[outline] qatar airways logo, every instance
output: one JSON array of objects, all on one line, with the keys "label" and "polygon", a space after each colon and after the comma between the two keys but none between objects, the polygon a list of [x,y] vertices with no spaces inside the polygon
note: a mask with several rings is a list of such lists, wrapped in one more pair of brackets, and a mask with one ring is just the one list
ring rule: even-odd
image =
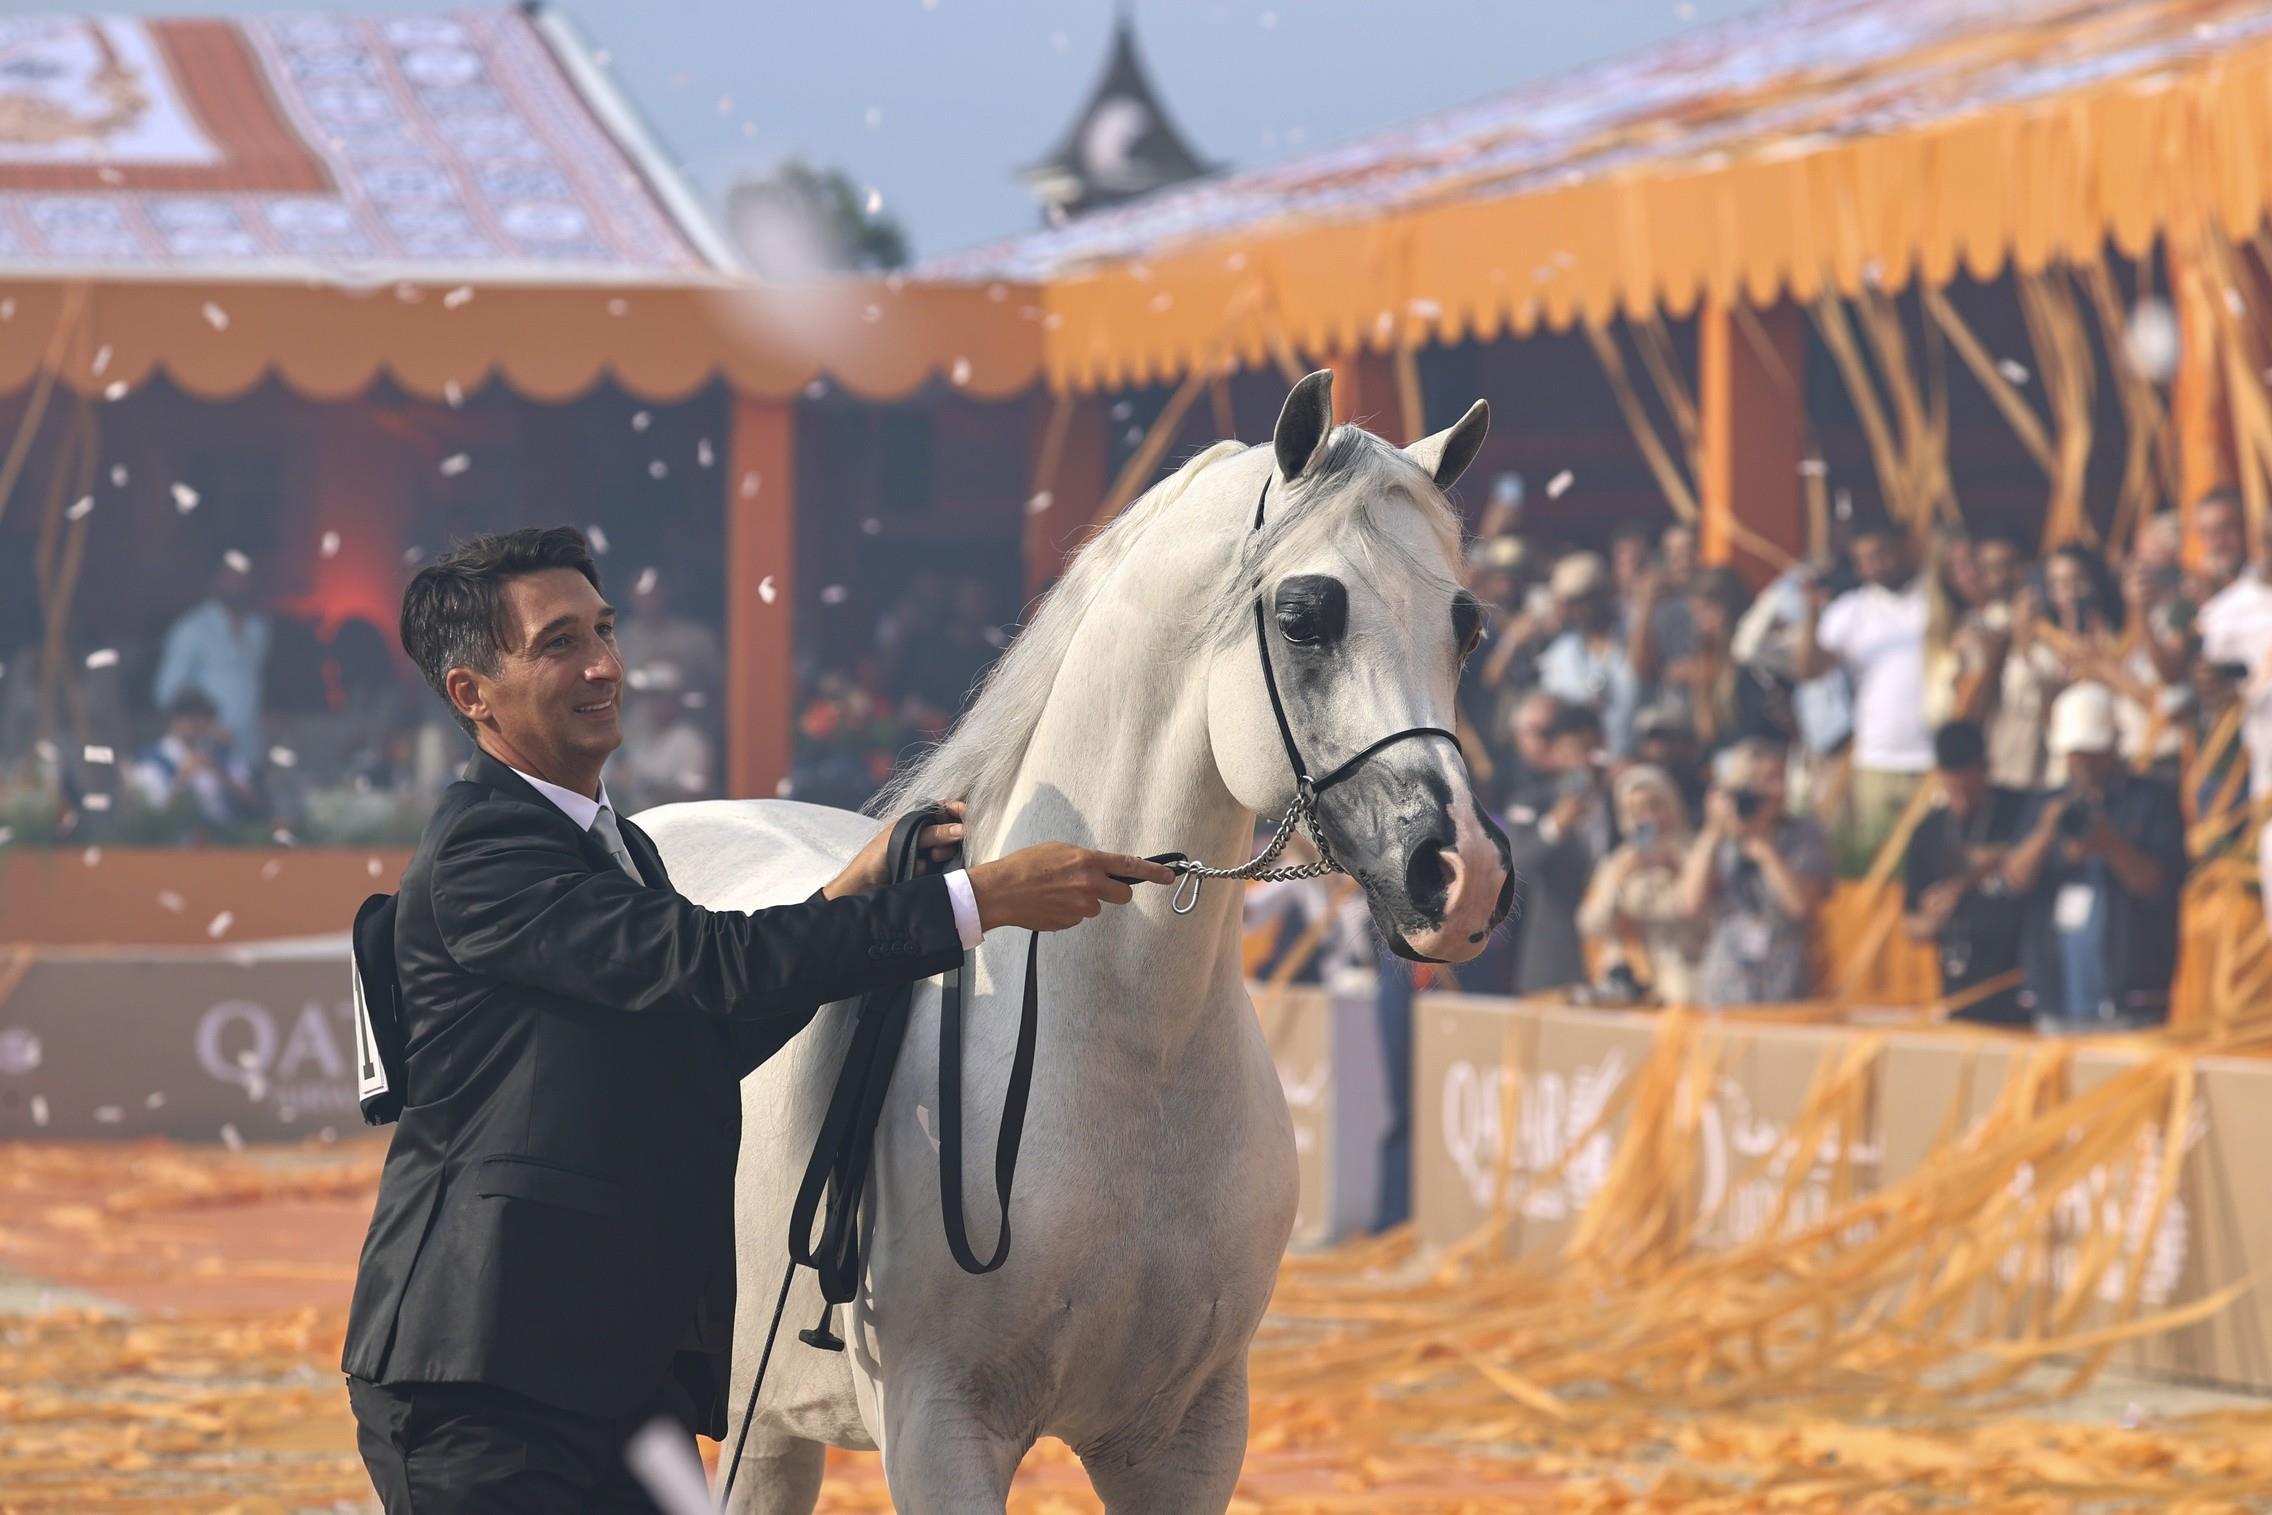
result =
[{"label": "qatar airways logo", "polygon": [[355,1072],[348,1050],[352,1045],[352,1005],[307,1001],[295,1012],[273,1010],[260,1002],[239,999],[214,1004],[200,1015],[194,1034],[194,1052],[200,1068],[213,1080],[242,1087],[253,1103],[272,1102],[278,1119],[289,1122],[306,1115],[342,1115],[357,1108]]}]

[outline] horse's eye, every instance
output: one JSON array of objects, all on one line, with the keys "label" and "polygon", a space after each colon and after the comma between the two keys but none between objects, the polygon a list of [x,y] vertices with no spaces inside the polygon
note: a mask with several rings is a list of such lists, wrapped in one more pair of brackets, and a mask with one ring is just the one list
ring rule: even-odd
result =
[{"label": "horse's eye", "polygon": [[1339,581],[1324,575],[1303,575],[1283,581],[1276,596],[1276,619],[1283,638],[1297,645],[1312,645],[1337,639],[1345,627],[1347,611],[1346,591]]},{"label": "horse's eye", "polygon": [[1479,604],[1472,596],[1463,590],[1454,599],[1452,610],[1453,630],[1460,660],[1464,663],[1480,644],[1484,631],[1483,617]]}]

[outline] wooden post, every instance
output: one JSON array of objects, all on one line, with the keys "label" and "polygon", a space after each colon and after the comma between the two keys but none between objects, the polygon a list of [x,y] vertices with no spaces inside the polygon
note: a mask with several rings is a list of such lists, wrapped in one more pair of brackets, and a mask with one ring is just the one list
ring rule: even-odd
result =
[{"label": "wooden post", "polygon": [[1331,355],[1323,365],[1334,373],[1334,423],[1360,422],[1376,433],[1402,445],[1417,438],[1398,435],[1404,428],[1403,404],[1393,354],[1363,349]]},{"label": "wooden post", "polygon": [[792,634],[795,580],[795,409],[793,401],[761,401],[737,394],[733,397],[726,481],[727,685],[727,779],[731,798],[770,798],[789,775],[795,725]]},{"label": "wooden post", "polygon": [[[1029,599],[1041,593],[1056,577],[1092,520],[1108,486],[1109,422],[1107,401],[1100,394],[1042,396],[1034,409],[1034,449],[1033,497],[1027,502],[1024,529],[1025,588]],[[1047,505],[1036,508],[1036,498],[1046,491]]]},{"label": "wooden post", "polygon": [[2178,364],[2171,380],[2171,426],[2177,454],[2180,508],[2189,562],[2198,555],[2192,532],[2195,503],[2210,493],[2232,486],[2238,478],[2231,420],[2221,364],[2220,320],[2212,302],[2224,298],[2191,239],[2172,236],[2165,243],[2169,297],[2178,332]]},{"label": "wooden post", "polygon": [[[1803,330],[1798,310],[1788,302],[1758,313],[1756,322],[1744,323],[1726,306],[1709,300],[1699,311],[1699,400],[1702,463],[1700,552],[1706,562],[1733,565],[1757,586],[1785,566],[1758,550],[1757,542],[1771,543],[1799,559],[1807,554],[1807,536],[1800,465],[1804,446],[1803,397],[1787,392],[1784,376],[1800,376],[1804,359]],[[1759,351],[1762,336],[1771,351]]]}]

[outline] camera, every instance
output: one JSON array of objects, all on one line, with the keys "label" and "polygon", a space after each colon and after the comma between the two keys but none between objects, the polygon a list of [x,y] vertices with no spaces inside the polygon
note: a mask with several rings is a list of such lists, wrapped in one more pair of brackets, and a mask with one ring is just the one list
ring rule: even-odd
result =
[{"label": "camera", "polygon": [[1763,812],[1766,803],[1765,797],[1758,792],[1747,788],[1739,788],[1731,792],[1731,800],[1735,815],[1740,820],[1747,822],[1756,818]]},{"label": "camera", "polygon": [[2097,808],[2091,801],[2083,799],[2070,799],[2062,805],[2055,823],[2057,834],[2066,841],[2080,841],[2091,833],[2097,817]]}]

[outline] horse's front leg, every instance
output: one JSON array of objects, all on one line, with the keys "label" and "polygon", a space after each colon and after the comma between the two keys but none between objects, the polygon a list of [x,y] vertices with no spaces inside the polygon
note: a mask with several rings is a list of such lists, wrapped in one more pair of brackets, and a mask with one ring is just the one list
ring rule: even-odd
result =
[{"label": "horse's front leg", "polygon": [[1004,1406],[982,1402],[966,1388],[952,1388],[930,1380],[908,1385],[897,1374],[884,1393],[882,1450],[886,1477],[894,1508],[904,1515],[983,1515],[1004,1511],[1016,1468],[1034,1437],[1004,1429]]},{"label": "horse's front leg", "polygon": [[1081,1452],[1085,1470],[1108,1515],[1200,1515],[1227,1510],[1236,1489],[1247,1445],[1249,1420],[1246,1365],[1243,1358],[1208,1382],[1191,1403],[1173,1436],[1149,1454],[1133,1459],[1102,1447]]}]

